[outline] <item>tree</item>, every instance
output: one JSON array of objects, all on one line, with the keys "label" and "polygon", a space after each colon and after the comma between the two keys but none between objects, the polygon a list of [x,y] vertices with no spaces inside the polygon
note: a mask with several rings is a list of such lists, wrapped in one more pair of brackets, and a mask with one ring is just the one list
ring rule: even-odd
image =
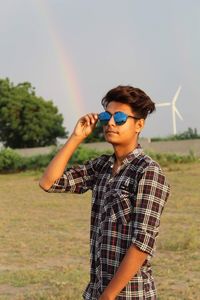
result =
[{"label": "tree", "polygon": [[58,111],[57,107],[53,105],[52,101],[46,101],[41,97],[36,96],[35,90],[28,81],[26,82],[15,85],[7,79],[0,79],[0,139],[4,145],[14,148],[35,147],[56,144],[56,137],[67,137],[67,133],[63,125],[63,116]]},{"label": "tree", "polygon": [[186,129],[188,130],[180,134],[176,135],[177,139],[183,140],[188,139],[199,139],[200,137],[200,135],[198,135],[197,128],[191,129],[193,128],[188,127],[190,128]]}]

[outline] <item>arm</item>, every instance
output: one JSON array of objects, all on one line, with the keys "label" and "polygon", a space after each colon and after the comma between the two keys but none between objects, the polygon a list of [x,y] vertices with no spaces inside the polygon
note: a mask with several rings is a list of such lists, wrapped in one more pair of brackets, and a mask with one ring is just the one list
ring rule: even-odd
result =
[{"label": "arm", "polygon": [[39,183],[40,187],[44,189],[44,190],[48,190],[57,179],[61,177],[66,167],[69,160],[76,149],[79,145],[94,129],[98,120],[98,115],[96,114],[89,114],[85,116],[84,116],[78,121],[74,130],[72,134],[66,143],[60,150],[52,160],[45,171]]},{"label": "arm", "polygon": [[127,284],[130,280],[138,271],[144,262],[148,254],[142,251],[134,245],[131,245],[123,259],[116,273],[100,297],[99,300],[114,300],[120,292]]}]

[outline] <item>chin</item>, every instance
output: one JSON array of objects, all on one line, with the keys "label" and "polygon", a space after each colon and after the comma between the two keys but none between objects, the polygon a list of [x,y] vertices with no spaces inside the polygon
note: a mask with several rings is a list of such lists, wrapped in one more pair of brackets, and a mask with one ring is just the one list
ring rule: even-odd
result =
[{"label": "chin", "polygon": [[120,141],[114,138],[110,137],[106,136],[108,137],[105,137],[105,140],[109,143],[113,145],[116,145],[121,144]]}]

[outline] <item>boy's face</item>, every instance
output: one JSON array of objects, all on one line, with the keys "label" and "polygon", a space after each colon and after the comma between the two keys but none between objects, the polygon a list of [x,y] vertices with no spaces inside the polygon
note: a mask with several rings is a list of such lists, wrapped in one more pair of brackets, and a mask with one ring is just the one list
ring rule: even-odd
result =
[{"label": "boy's face", "polygon": [[[108,123],[108,124],[103,126],[103,130],[106,141],[114,145],[122,145],[126,146],[135,141],[137,141],[138,135],[141,131],[144,126],[144,119],[135,120],[135,119],[129,117],[126,122],[122,125],[116,125],[113,116],[112,116]],[[116,112],[123,112],[131,116],[136,116],[133,112],[131,108],[128,104],[113,101],[108,104],[106,111],[107,111],[113,115]]]}]

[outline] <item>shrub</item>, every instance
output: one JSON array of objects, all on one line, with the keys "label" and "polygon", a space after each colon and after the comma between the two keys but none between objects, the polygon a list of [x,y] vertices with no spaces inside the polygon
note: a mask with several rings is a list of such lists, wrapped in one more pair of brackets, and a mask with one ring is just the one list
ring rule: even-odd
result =
[{"label": "shrub", "polygon": [[0,171],[3,172],[13,172],[21,170],[23,163],[23,158],[13,150],[10,148],[6,148],[0,151]]},{"label": "shrub", "polygon": [[[37,170],[44,169],[49,163],[55,155],[59,149],[55,147],[53,151],[48,154],[39,155],[35,155],[30,157],[25,157],[21,156],[16,152],[10,148],[6,148],[0,151],[0,173],[23,171],[24,170]],[[200,158],[196,157],[192,151],[187,155],[180,155],[176,154],[148,152],[148,154],[162,166],[168,166],[172,164],[178,164],[194,162],[200,162]],[[71,158],[68,165],[69,166],[80,164],[82,164],[88,160],[93,159],[103,154],[109,154],[113,152],[109,150],[105,151],[99,151],[92,149],[87,149],[81,145],[75,152]]]},{"label": "shrub", "polygon": [[48,154],[44,154],[34,155],[29,157],[25,157],[23,161],[23,164],[22,169],[25,170],[31,170],[42,169],[46,167],[56,154],[58,150],[55,146],[55,149],[49,153]]},{"label": "shrub", "polygon": [[[55,156],[59,149],[55,147],[53,151],[52,151],[48,154],[39,155],[35,155],[28,157],[24,157],[20,155],[15,151],[9,148],[6,148],[0,151],[0,171],[1,173],[21,171],[29,170],[33,170],[44,169],[49,163],[53,158]],[[84,149],[81,145],[75,152],[69,162],[69,166],[72,165],[82,164],[86,161],[97,157],[104,153],[108,153],[108,151],[106,152],[102,152],[92,149]]]},{"label": "shrub", "polygon": [[88,160],[91,159],[93,159],[103,154],[108,154],[112,152],[109,150],[105,151],[101,151],[93,149],[85,149],[84,147],[80,146],[75,152],[71,158],[69,162],[70,165],[82,164]]},{"label": "shrub", "polygon": [[152,157],[151,158],[158,162],[161,166],[167,166],[172,163],[175,164],[181,164],[185,163],[196,162],[200,161],[200,157],[199,159],[191,150],[190,153],[187,155],[181,155],[174,153],[162,153],[148,152],[148,155]]}]

